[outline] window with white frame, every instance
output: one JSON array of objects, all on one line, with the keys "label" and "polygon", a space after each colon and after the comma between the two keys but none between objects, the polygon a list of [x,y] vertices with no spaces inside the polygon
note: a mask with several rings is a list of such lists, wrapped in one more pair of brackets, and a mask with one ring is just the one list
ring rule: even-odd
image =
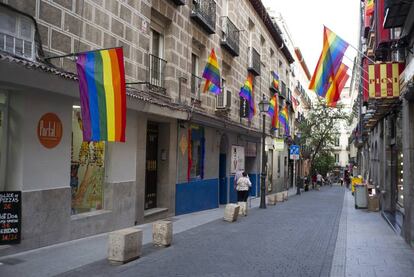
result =
[{"label": "window with white frame", "polygon": [[34,37],[35,29],[34,22],[29,18],[12,11],[7,10],[4,8],[0,8],[0,50],[2,50],[17,56],[23,57],[29,59],[35,59],[34,50],[35,46],[34,41]]}]

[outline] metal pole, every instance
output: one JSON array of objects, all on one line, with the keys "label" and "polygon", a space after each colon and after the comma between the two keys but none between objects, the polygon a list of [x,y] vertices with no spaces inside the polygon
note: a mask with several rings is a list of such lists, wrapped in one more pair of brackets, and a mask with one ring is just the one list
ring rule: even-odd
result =
[{"label": "metal pole", "polygon": [[265,154],[265,126],[266,116],[264,112],[263,114],[263,118],[262,137],[262,164],[261,181],[260,186],[261,190],[260,195],[260,207],[258,208],[265,209],[266,209],[265,196],[265,179],[266,175],[265,168],[266,159]]}]

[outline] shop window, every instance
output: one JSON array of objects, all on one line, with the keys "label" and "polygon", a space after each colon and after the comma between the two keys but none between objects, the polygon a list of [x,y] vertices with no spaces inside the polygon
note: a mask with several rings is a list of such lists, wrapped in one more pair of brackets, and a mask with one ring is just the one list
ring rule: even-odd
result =
[{"label": "shop window", "polygon": [[72,115],[72,133],[71,156],[70,181],[72,196],[71,214],[83,213],[103,209],[103,188],[105,169],[105,142],[83,142],[82,128],[81,111],[79,106],[73,106]]},{"label": "shop window", "polygon": [[204,169],[205,147],[204,128],[197,125],[192,125],[191,128],[191,168],[190,177],[193,179],[204,179]]},{"label": "shop window", "polygon": [[7,109],[7,95],[3,93],[0,92],[0,190],[4,190],[5,188],[6,174],[6,164],[7,158],[6,160],[7,142],[7,124],[8,120]]}]

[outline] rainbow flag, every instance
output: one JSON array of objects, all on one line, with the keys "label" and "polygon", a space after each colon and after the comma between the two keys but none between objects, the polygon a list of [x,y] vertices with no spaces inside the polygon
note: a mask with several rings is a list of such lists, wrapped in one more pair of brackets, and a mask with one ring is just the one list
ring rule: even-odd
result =
[{"label": "rainbow flag", "polygon": [[272,84],[274,89],[279,90],[279,77],[277,73],[273,71],[271,72],[272,78]]},{"label": "rainbow flag", "polygon": [[273,130],[278,128],[278,102],[277,98],[278,98],[277,94],[274,94],[271,99],[270,102],[270,104],[268,114],[272,119],[272,123],[271,125]]},{"label": "rainbow flag", "polygon": [[220,74],[219,67],[216,55],[215,54],[214,47],[211,52],[204,70],[202,77],[206,79],[206,81],[204,87],[203,92],[209,91],[216,95],[220,93],[221,92],[220,83]]},{"label": "rainbow flag", "polygon": [[340,94],[345,84],[349,77],[347,73],[348,67],[344,64],[342,62],[336,73],[332,81],[331,82],[328,90],[325,97],[327,105],[331,107],[335,107],[340,98]]},{"label": "rainbow flag", "polygon": [[249,120],[253,117],[256,112],[255,103],[254,104],[253,84],[253,76],[250,72],[244,84],[239,93],[240,97],[244,98],[249,104]]},{"label": "rainbow flag", "polygon": [[288,111],[286,104],[279,114],[279,124],[281,124],[284,128],[286,137],[287,135],[288,137],[290,133],[289,130],[288,112]]},{"label": "rainbow flag", "polygon": [[365,0],[365,15],[368,16],[372,15],[374,12],[374,0]]},{"label": "rainbow flag", "polygon": [[324,40],[322,52],[320,56],[313,75],[308,88],[314,90],[320,97],[325,97],[326,93],[329,88],[330,84],[329,80],[334,79],[335,74],[338,69],[340,65],[345,52],[349,44],[343,40],[338,36],[326,27],[324,27]]},{"label": "rainbow flag", "polygon": [[122,47],[106,50],[100,50],[87,52],[78,54],[76,62],[79,82],[82,121],[83,127],[83,141],[112,141],[125,142],[126,110],[126,94],[123,52]]}]

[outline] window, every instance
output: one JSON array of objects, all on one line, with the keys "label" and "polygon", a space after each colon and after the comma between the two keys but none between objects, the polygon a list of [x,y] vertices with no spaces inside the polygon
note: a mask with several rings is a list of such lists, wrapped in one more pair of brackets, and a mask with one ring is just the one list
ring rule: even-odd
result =
[{"label": "window", "polygon": [[199,68],[199,58],[197,55],[193,54],[192,53],[191,60],[192,64],[191,65],[191,98],[198,99],[200,99],[200,91],[201,83],[202,79],[198,76]]},{"label": "window", "polygon": [[8,52],[18,56],[24,57],[30,59],[34,59],[34,24],[29,18],[20,15],[14,12],[0,9],[0,50]]},{"label": "window", "polygon": [[335,163],[339,163],[339,154],[335,154]]},{"label": "window", "polygon": [[72,112],[72,143],[70,177],[70,183],[72,198],[71,214],[75,214],[99,210],[103,208],[103,188],[105,169],[105,142],[84,142],[83,139],[81,114],[80,107],[74,104]]},{"label": "window", "polygon": [[6,180],[6,167],[7,155],[6,157],[7,149],[7,130],[8,116],[7,95],[4,93],[0,92],[0,190],[5,190]]},{"label": "window", "polygon": [[205,147],[204,128],[200,126],[196,125],[191,125],[191,166],[190,177],[197,179],[204,179],[204,165]]},{"label": "window", "polygon": [[340,138],[339,137],[335,137],[335,146],[340,146]]},{"label": "window", "polygon": [[164,71],[166,62],[163,60],[164,52],[164,38],[162,34],[152,29],[151,42],[151,53],[149,56],[149,64],[150,84],[156,86],[160,87],[164,87]]}]

